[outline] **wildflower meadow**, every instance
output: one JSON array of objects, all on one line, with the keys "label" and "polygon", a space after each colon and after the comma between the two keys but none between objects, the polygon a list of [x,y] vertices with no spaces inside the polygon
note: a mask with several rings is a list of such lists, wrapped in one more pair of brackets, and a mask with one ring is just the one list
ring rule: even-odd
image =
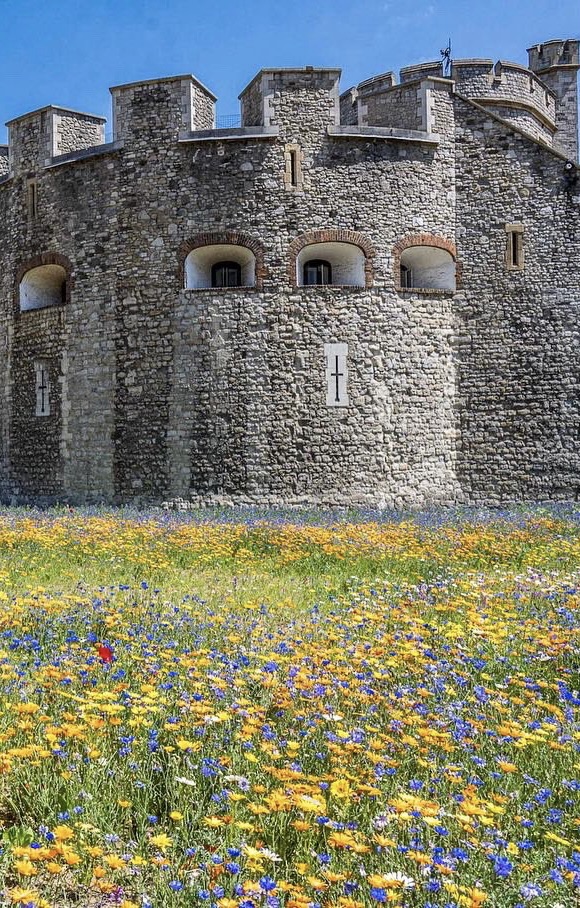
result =
[{"label": "wildflower meadow", "polygon": [[464,510],[400,516],[232,511],[192,513],[4,510],[0,516],[0,905],[34,908],[182,908],[374,908],[381,905],[459,908],[538,906],[557,908],[580,905],[580,509],[557,506],[506,511]]}]

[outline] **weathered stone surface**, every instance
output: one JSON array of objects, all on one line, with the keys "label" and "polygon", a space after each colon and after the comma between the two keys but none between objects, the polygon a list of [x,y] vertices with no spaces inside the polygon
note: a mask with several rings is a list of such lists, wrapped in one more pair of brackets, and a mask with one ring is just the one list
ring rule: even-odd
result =
[{"label": "weathered stone surface", "polygon": [[[214,96],[193,77],[181,76],[113,88],[115,142],[102,146],[102,118],[50,107],[11,122],[10,154],[0,149],[0,496],[31,501],[200,501],[278,502],[411,507],[467,501],[577,498],[580,478],[580,276],[580,180],[576,166],[566,168],[561,148],[571,149],[570,78],[578,43],[568,41],[565,66],[550,43],[544,57],[547,73],[565,72],[564,88],[514,64],[458,60],[448,80],[436,63],[406,69],[400,86],[389,72],[338,96],[338,70],[264,70],[242,92],[242,128],[214,131]],[[364,257],[363,286],[297,286],[296,258],[306,245],[349,244]],[[255,261],[252,286],[185,290],[186,255],[213,246],[248,249]],[[401,255],[422,245],[456,259],[457,289],[401,289]],[[58,306],[20,312],[18,282],[31,267],[58,262],[67,272],[66,295]],[[331,343],[348,349],[347,406],[329,406],[325,351]],[[47,362],[51,387],[51,416],[35,416],[34,363]],[[524,260],[522,268],[506,267],[506,227],[511,224],[521,231]],[[31,210],[29,181],[36,180],[36,211]],[[293,184],[289,149],[300,166]]]}]

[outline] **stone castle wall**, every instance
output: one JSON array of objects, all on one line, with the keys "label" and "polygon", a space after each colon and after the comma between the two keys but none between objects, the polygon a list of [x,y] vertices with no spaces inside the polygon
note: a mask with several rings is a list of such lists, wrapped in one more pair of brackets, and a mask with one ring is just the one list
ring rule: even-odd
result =
[{"label": "stone castle wall", "polygon": [[[580,188],[559,154],[517,131],[496,113],[457,96],[453,81],[429,74],[396,86],[385,75],[338,99],[338,70],[264,70],[242,93],[242,129],[213,131],[215,97],[196,80],[184,76],[113,88],[114,142],[94,148],[103,120],[47,108],[10,123],[11,173],[0,185],[0,374],[0,494],[25,500],[154,501],[169,497],[406,506],[525,497],[576,497],[580,472],[574,440],[578,436],[578,271],[570,264],[579,253]],[[255,286],[223,289],[185,289],[184,257],[209,242],[245,244],[258,261]],[[295,256],[307,243],[351,243],[365,259],[365,286],[297,286]],[[400,250],[419,244],[450,251],[457,261],[456,290],[400,289]],[[19,279],[30,267],[57,260],[67,272],[67,297],[59,306],[20,312]],[[325,344],[347,344],[348,406],[327,406]],[[34,364],[46,361],[50,372],[51,416],[35,416]],[[523,224],[524,271],[506,271],[506,224]],[[288,148],[299,156],[300,180],[288,181]],[[37,211],[32,217],[26,189],[32,173],[36,179]]]}]

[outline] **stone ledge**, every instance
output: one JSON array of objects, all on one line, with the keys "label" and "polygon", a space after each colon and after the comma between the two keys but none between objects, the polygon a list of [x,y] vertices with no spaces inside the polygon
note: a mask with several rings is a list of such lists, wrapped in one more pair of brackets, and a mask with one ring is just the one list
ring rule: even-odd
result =
[{"label": "stone ledge", "polygon": [[374,288],[372,287],[368,287],[363,284],[350,285],[338,284],[297,284],[292,287],[292,291],[304,290],[311,291],[324,291],[328,290],[332,291],[336,290],[363,291],[367,291]]},{"label": "stone ledge", "polygon": [[101,155],[115,152],[123,149],[124,145],[122,141],[113,141],[113,142],[101,144],[55,156],[49,159],[49,163],[45,165],[45,169],[50,169],[71,162]]},{"label": "stone ledge", "polygon": [[229,128],[206,130],[198,130],[180,134],[178,141],[180,144],[213,141],[234,141],[270,139],[275,138],[279,135],[279,131],[278,127],[234,127]]},{"label": "stone ledge", "polygon": [[244,286],[224,287],[201,287],[203,288],[187,287],[183,288],[184,292],[191,293],[213,293],[215,296],[225,292],[227,293],[245,291],[252,291],[261,293],[262,292],[261,288],[256,285],[242,285]]},{"label": "stone ledge", "polygon": [[445,288],[409,288],[395,287],[397,294],[403,294],[407,296],[419,295],[422,296],[453,296],[457,291],[453,289]]},{"label": "stone ledge", "polygon": [[493,105],[499,107],[511,108],[527,112],[534,116],[545,126],[553,132],[556,131],[556,122],[548,116],[538,107],[520,100],[511,99],[505,96],[499,96],[497,97],[489,96],[473,98],[477,103],[483,106],[488,105]]},{"label": "stone ledge", "polygon": [[327,126],[327,134],[334,138],[347,138],[368,139],[399,142],[406,142],[418,144],[425,144],[436,146],[440,144],[440,135],[425,132],[418,130],[409,130],[390,127],[356,126],[343,126]]}]

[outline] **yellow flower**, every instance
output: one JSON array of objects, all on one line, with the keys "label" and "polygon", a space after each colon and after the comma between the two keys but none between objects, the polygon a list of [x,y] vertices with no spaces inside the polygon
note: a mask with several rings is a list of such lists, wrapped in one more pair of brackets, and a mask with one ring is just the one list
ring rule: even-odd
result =
[{"label": "yellow flower", "polygon": [[331,794],[335,797],[341,799],[349,799],[352,795],[352,790],[349,781],[341,778],[331,783],[330,788]]},{"label": "yellow flower", "polygon": [[311,887],[317,891],[323,891],[328,888],[328,883],[321,879],[315,876],[307,876],[307,881]]},{"label": "yellow flower", "polygon": [[31,876],[36,875],[38,871],[34,866],[27,858],[15,862],[16,869],[20,875],[25,876]]},{"label": "yellow flower", "polygon": [[74,838],[74,832],[69,826],[63,825],[58,825],[53,831],[54,838],[58,841],[65,841]]},{"label": "yellow flower", "polygon": [[132,802],[129,800],[125,800],[119,799],[117,803],[120,807],[124,809],[128,808],[132,806]]},{"label": "yellow flower", "polygon": [[170,812],[170,818],[175,821],[179,821],[183,819],[183,814],[179,811],[175,810]]},{"label": "yellow flower", "polygon": [[52,874],[57,875],[61,873],[64,869],[64,867],[53,861],[51,861],[45,865],[48,872]]},{"label": "yellow flower", "polygon": [[355,844],[355,840],[350,832],[335,832],[337,831],[331,833],[328,839],[328,845],[332,847],[343,848],[351,847]]},{"label": "yellow flower", "polygon": [[122,868],[126,866],[126,863],[120,856],[113,854],[103,856],[103,862],[113,869],[118,869]]},{"label": "yellow flower", "polygon": [[40,710],[40,706],[36,704],[32,703],[21,703],[13,706],[16,712],[20,714],[26,714],[31,715],[35,713]]},{"label": "yellow flower", "polygon": [[8,891],[8,895],[12,902],[24,904],[29,902],[33,902],[37,897],[36,891],[29,889],[23,889],[19,887],[15,887],[14,889]]},{"label": "yellow flower", "polygon": [[189,750],[187,749],[195,750],[199,748],[197,746],[199,742],[193,742],[183,738],[182,738],[176,742],[178,748],[182,750]]},{"label": "yellow flower", "polygon": [[498,761],[498,765],[500,769],[504,772],[508,773],[512,773],[517,771],[517,766],[512,763],[504,761]]},{"label": "yellow flower", "polygon": [[571,842],[551,832],[547,832],[543,835],[545,839],[551,841],[570,847],[571,846]]},{"label": "yellow flower", "polygon": [[172,846],[173,840],[168,836],[164,832],[159,834],[151,837],[150,842],[153,846],[158,847],[162,849]]},{"label": "yellow flower", "polygon": [[62,856],[68,866],[75,866],[81,863],[81,856],[71,849],[65,847],[62,851]]}]

